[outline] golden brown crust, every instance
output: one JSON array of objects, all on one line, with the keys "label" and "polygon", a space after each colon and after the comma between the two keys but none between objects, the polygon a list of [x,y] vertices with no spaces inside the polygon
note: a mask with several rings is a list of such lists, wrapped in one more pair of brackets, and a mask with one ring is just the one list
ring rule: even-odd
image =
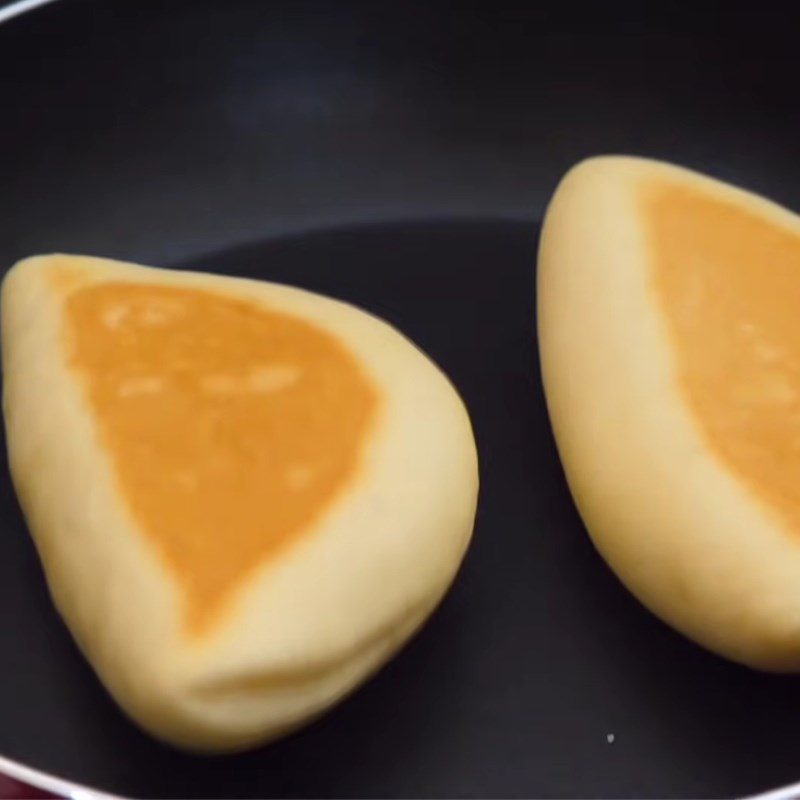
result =
[{"label": "golden brown crust", "polygon": [[228,601],[266,559],[280,557],[296,540],[311,534],[335,499],[358,481],[362,456],[377,421],[381,397],[350,352],[334,337],[308,321],[198,289],[109,282],[77,289],[64,299],[65,356],[81,384],[114,468],[119,489],[144,535],[153,543],[182,590],[187,634],[201,637],[217,622]]}]

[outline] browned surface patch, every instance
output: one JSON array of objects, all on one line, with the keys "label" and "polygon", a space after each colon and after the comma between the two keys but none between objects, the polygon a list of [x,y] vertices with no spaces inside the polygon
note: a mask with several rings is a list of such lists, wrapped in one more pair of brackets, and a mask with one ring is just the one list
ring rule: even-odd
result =
[{"label": "browned surface patch", "polygon": [[258,566],[304,535],[353,479],[378,399],[352,355],[331,335],[300,319],[202,290],[118,282],[95,285],[75,291],[67,300],[66,315],[72,365],[80,372],[125,497],[146,537],[155,545],[185,593],[187,630],[198,635],[206,630],[232,592]]},{"label": "browned surface patch", "polygon": [[779,511],[794,529],[800,531],[800,236],[729,200],[721,199],[703,190],[669,183],[650,184],[644,195],[654,268],[653,283],[673,336],[681,381],[691,408],[717,456],[763,500]]}]

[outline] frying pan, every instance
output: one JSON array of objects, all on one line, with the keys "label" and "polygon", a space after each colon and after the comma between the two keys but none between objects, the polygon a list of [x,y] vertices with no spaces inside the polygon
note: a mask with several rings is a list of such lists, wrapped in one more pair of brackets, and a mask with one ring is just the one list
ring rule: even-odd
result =
[{"label": "frying pan", "polygon": [[534,279],[539,221],[559,176],[575,161],[596,153],[625,152],[673,160],[758,191],[800,210],[800,108],[794,95],[800,62],[789,18],[762,23],[752,8],[728,4],[723,17],[674,4],[602,4],[594,12],[568,3],[414,2],[59,0],[0,26],[0,266],[32,253],[66,251],[283,281],[346,299],[391,320],[439,362],[458,386],[472,414],[482,463],[482,491],[474,543],[447,601],[409,646],[365,686],[323,719],[285,740],[243,755],[215,758],[190,757],[154,742],[123,718],[79,655],[50,601],[6,472],[0,473],[0,754],[37,770],[127,797],[233,797],[713,797],[742,796],[800,777],[800,679],[755,673],[708,654],[660,624],[626,593],[593,550],[569,497],[548,424],[538,372],[534,326]]}]

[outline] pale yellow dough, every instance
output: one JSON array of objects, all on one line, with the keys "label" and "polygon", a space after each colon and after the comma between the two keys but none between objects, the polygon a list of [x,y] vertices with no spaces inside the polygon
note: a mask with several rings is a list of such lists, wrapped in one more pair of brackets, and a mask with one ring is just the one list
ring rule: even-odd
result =
[{"label": "pale yellow dough", "polygon": [[[439,368],[391,326],[352,306],[301,290],[264,282],[150,268],[95,258],[55,255],[22,260],[9,272],[2,286],[3,402],[13,480],[57,608],[100,679],[127,714],[158,739],[195,751],[234,751],[273,739],[309,720],[343,698],[398,650],[435,608],[453,579],[472,534],[478,485],[477,458],[469,417],[458,395]],[[379,399],[353,478],[298,539],[254,566],[216,616],[195,633],[187,627],[184,590],[128,505],[80,375],[68,360],[71,341],[64,306],[75,293],[105,283],[197,289],[308,322],[335,340],[352,359]],[[281,366],[259,376],[258,391],[279,391],[295,379],[291,370]],[[301,488],[310,477],[299,468],[288,476]],[[211,375],[210,391],[224,391],[228,385]],[[220,530],[220,537],[236,537],[236,530]],[[137,392],[153,387],[140,382]]]},{"label": "pale yellow dough", "polygon": [[800,670],[800,482],[793,479],[800,466],[800,408],[797,404],[798,330],[797,299],[800,295],[800,218],[766,199],[679,167],[632,157],[598,157],[579,164],[563,179],[547,211],[538,263],[538,328],[544,385],[558,447],[573,496],[597,549],[632,593],[658,616],[707,649],[753,667],[778,671]]}]

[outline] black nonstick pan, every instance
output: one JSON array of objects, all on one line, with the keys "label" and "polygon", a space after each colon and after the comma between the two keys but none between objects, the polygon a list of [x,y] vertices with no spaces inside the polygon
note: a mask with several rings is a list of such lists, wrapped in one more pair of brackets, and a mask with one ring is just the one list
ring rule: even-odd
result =
[{"label": "black nonstick pan", "polygon": [[57,776],[130,797],[740,797],[800,778],[800,678],[760,674],[713,657],[665,627],[627,594],[591,547],[567,490],[547,420],[535,351],[534,282],[538,228],[547,199],[564,170],[585,156],[618,151],[667,159],[731,180],[800,210],[800,60],[793,19],[762,18],[753,4],[711,15],[684,4],[598,4],[591,10],[566,2],[247,2],[243,0],[58,0],[0,25],[0,266],[35,253],[66,251],[283,281],[352,301],[397,324],[448,371],[471,410],[481,457],[482,491],[474,543],[452,592],[427,626],[395,660],[335,711],[287,739],[244,755],[204,759],[181,754],[151,740],[124,719],[81,658],[52,607],[4,465],[0,478],[0,755]]}]

